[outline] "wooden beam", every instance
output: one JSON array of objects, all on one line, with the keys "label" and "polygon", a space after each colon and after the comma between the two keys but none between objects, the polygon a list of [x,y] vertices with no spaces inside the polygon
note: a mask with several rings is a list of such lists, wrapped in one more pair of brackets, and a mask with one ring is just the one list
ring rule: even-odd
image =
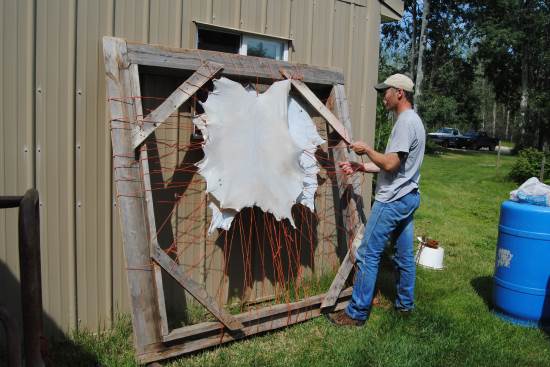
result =
[{"label": "wooden beam", "polygon": [[297,79],[293,79],[293,75],[286,69],[280,69],[281,73],[288,79],[290,79],[292,84],[309,103],[313,108],[319,112],[319,113],[340,136],[346,143],[351,144],[351,136],[347,129],[340,121],[319,99],[303,81]]},{"label": "wooden beam", "polygon": [[[263,309],[251,311],[235,316],[245,324],[244,328],[238,332],[226,332],[221,324],[209,322],[191,326],[181,329],[194,328],[192,332],[188,333],[180,332],[181,336],[190,340],[182,339],[183,343],[166,346],[160,350],[139,355],[138,358],[140,363],[150,363],[156,361],[194,352],[199,350],[218,345],[268,331],[274,330],[311,319],[320,316],[322,313],[319,306],[324,294],[320,294],[298,302],[273,306],[276,312],[271,315],[268,308],[265,312]],[[351,288],[343,291],[335,306],[335,310],[340,310],[345,308],[351,295]]]},{"label": "wooden beam", "polygon": [[[285,304],[279,304],[271,306],[266,306],[259,309],[246,312],[234,316],[247,327],[252,322],[267,318],[272,318],[282,314],[287,315],[305,308],[314,307],[318,307],[321,302],[325,297],[323,293],[296,302]],[[172,330],[168,335],[163,338],[165,342],[191,337],[195,337],[199,335],[223,330],[223,324],[216,322],[205,322],[195,325],[187,326]],[[341,292],[340,299],[346,299],[351,296],[351,288]]]},{"label": "wooden beam", "polygon": [[344,77],[341,69],[298,64],[264,58],[204,50],[171,48],[163,46],[128,42],[128,53],[130,62],[146,66],[152,66],[185,70],[197,70],[205,61],[209,61],[224,64],[223,75],[242,78],[246,77],[256,79],[278,80],[282,79],[279,72],[281,68],[292,70],[299,74],[304,82],[309,83],[331,86],[335,84],[344,82]]},{"label": "wooden beam", "polygon": [[[154,203],[149,164],[149,147],[147,146],[139,151],[139,162],[141,170],[141,175],[143,183],[143,196],[145,200],[145,216],[147,224],[149,244],[151,246],[158,246],[157,230],[156,225]],[[154,321],[159,325],[161,334],[164,335],[168,333],[168,324],[161,271],[157,264],[152,264],[153,276],[155,287],[158,315],[158,319]],[[129,79],[124,84],[126,92],[126,96],[141,96],[141,91],[138,68],[138,64],[130,64],[128,68]],[[135,122],[136,126],[143,126],[143,109],[141,99],[137,98],[131,98],[134,105],[135,117]]]},{"label": "wooden beam", "polygon": [[144,142],[147,137],[154,131],[173,113],[194,94],[217,73],[223,68],[222,64],[206,61],[165,100],[164,102],[142,120],[142,123],[134,128],[134,132],[133,143],[134,149]]},{"label": "wooden beam", "polygon": [[332,283],[321,304],[321,310],[329,307],[333,307],[336,303],[343,289],[353,267],[354,263],[354,256],[351,255],[351,251],[355,252],[361,241],[363,237],[363,226],[361,226],[352,244],[351,249],[347,253]]},{"label": "wooden beam", "polygon": [[[321,305],[322,309],[334,306],[339,295],[345,285],[353,267],[354,261],[354,256],[351,256],[350,251],[354,251],[359,245],[363,236],[364,226],[366,219],[363,210],[363,205],[361,193],[361,184],[358,173],[350,176],[341,173],[337,165],[340,161],[356,160],[357,158],[353,152],[350,152],[343,142],[339,142],[332,150],[333,157],[335,162],[336,175],[338,184],[340,203],[345,218],[344,223],[348,240],[348,251]],[[343,123],[346,128],[351,132],[351,121],[347,99],[345,95],[345,90],[343,85],[335,85],[327,103],[329,107],[334,113]]]},{"label": "wooden beam", "polygon": [[126,43],[122,40],[109,37],[103,37],[103,44],[106,78],[106,85],[111,124],[111,136],[113,152],[113,172],[119,213],[121,225],[128,285],[131,305],[134,343],[137,355],[151,350],[151,346],[162,340],[158,326],[156,322],[159,317],[156,305],[149,247],[147,228],[147,221],[145,217],[145,200],[141,183],[140,164],[134,157],[130,130],[127,122],[136,121],[137,116],[135,99],[130,98],[130,66],[127,56]]},{"label": "wooden beam", "polygon": [[159,265],[194,297],[199,302],[205,307],[229,329],[232,330],[238,330],[243,328],[242,323],[232,315],[227,312],[222,308],[219,307],[215,301],[200,284],[186,276],[175,261],[171,258],[158,246],[154,246],[151,250],[151,256]]},{"label": "wooden beam", "polygon": [[156,293],[157,297],[156,298],[158,306],[160,319],[160,328],[163,338],[170,333],[169,329],[166,309],[165,296],[163,283],[162,278],[162,268],[157,264],[153,262],[153,267]]}]

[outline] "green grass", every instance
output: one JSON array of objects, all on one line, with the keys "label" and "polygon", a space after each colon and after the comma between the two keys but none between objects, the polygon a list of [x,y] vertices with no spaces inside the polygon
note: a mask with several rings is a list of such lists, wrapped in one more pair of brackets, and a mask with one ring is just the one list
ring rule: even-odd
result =
[{"label": "green grass", "polygon": [[[416,235],[425,235],[438,240],[445,251],[445,269],[441,271],[418,270],[416,295],[417,309],[410,318],[401,318],[390,309],[376,308],[363,328],[339,328],[320,318],[275,332],[237,342],[169,362],[169,366],[378,366],[550,366],[550,343],[547,335],[539,329],[526,329],[503,322],[492,314],[489,309],[491,286],[496,243],[499,208],[515,185],[506,178],[515,157],[501,156],[501,168],[496,172],[496,155],[485,152],[457,152],[447,152],[439,157],[427,156],[422,171],[421,184],[422,202],[416,216]],[[84,332],[74,335],[71,342],[55,348],[56,366],[94,365],[78,361],[78,353],[85,357],[94,359],[102,366],[134,366],[129,318],[122,318],[116,324],[115,329],[99,337]],[[384,303],[392,302],[391,275],[384,266],[381,278]]]}]

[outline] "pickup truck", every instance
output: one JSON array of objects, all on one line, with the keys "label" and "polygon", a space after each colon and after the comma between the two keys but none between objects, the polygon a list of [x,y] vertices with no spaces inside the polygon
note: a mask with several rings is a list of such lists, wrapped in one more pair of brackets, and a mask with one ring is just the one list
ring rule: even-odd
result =
[{"label": "pickup truck", "polygon": [[435,132],[428,134],[428,138],[434,142],[444,147],[467,147],[468,145],[466,137],[462,135],[458,129],[454,128],[443,127]]},{"label": "pickup truck", "polygon": [[495,147],[499,144],[499,139],[490,137],[486,132],[478,131],[472,131],[464,134],[465,142],[465,146],[470,149],[478,150],[486,146],[490,151],[494,151]]}]

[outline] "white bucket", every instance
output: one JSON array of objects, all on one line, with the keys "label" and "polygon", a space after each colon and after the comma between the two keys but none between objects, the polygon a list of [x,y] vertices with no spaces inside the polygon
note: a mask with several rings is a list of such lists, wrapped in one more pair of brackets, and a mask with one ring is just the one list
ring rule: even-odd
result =
[{"label": "white bucket", "polygon": [[438,270],[443,269],[443,264],[444,250],[441,246],[436,249],[424,246],[421,246],[418,251],[416,257],[416,263],[427,268]]}]

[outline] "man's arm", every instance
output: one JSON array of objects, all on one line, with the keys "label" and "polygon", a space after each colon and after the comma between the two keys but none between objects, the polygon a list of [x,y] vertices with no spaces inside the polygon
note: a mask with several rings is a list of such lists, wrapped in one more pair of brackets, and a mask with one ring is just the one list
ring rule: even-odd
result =
[{"label": "man's arm", "polygon": [[375,165],[384,171],[393,172],[399,169],[402,160],[406,156],[405,153],[389,153],[385,154],[378,152],[363,142],[359,141],[350,145],[354,152],[360,155],[366,154]]},{"label": "man's arm", "polygon": [[380,168],[373,163],[372,162],[362,163],[351,161],[345,161],[343,162],[339,162],[340,167],[345,174],[351,174],[356,172],[377,173],[380,171]]}]

